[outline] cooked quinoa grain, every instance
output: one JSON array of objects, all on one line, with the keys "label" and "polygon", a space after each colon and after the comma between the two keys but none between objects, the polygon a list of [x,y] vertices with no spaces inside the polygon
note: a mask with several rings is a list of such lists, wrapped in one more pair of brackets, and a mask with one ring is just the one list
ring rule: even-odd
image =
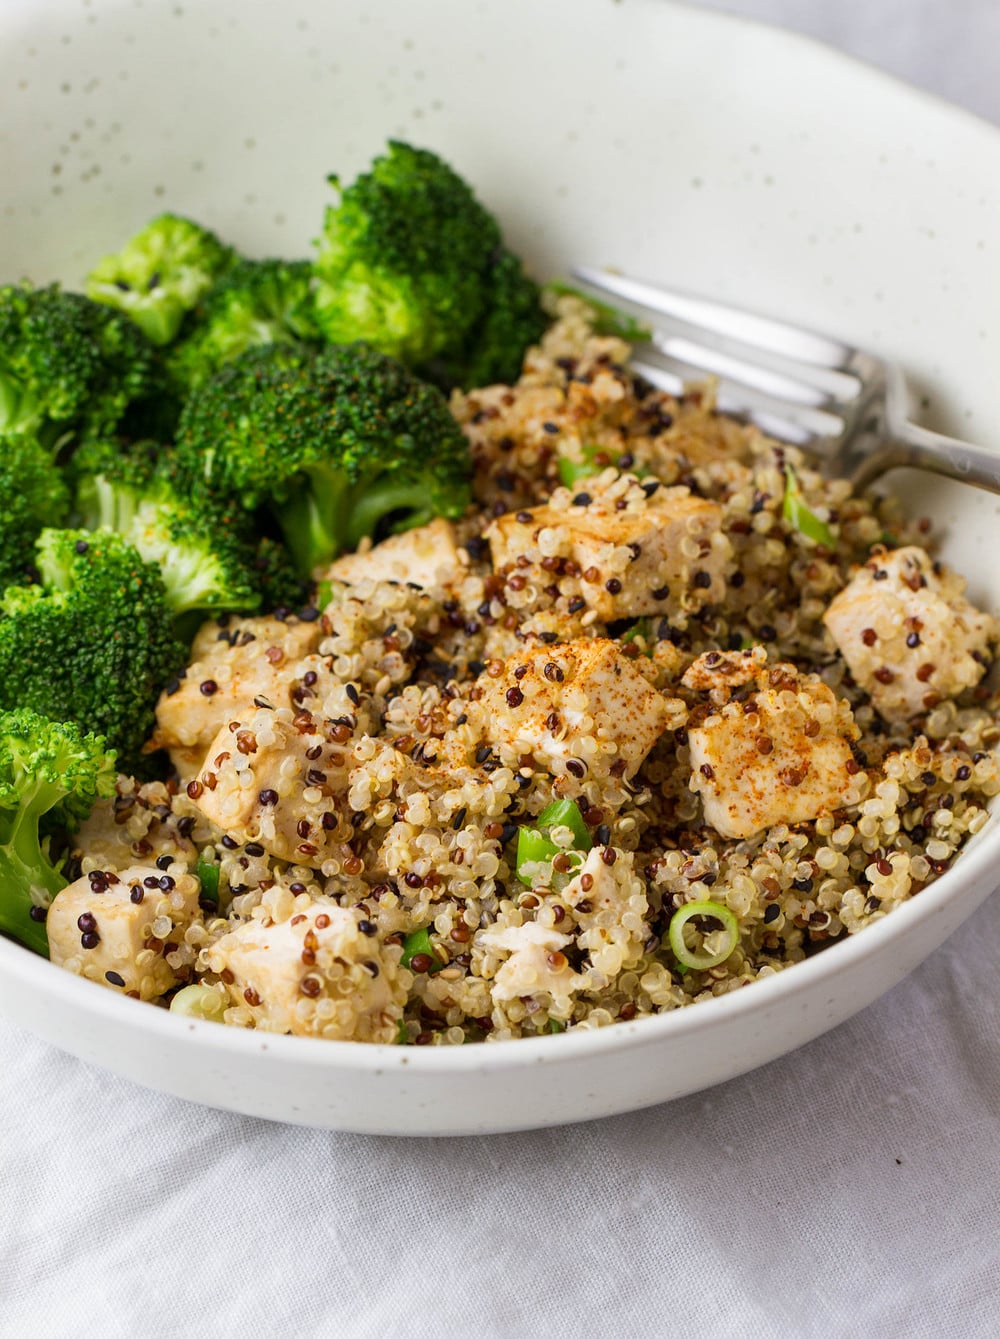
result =
[{"label": "cooked quinoa grain", "polygon": [[[72,885],[57,896],[47,922],[55,961],[104,985],[162,1003],[193,982],[211,991],[209,1013],[231,1025],[339,1039],[441,1046],[592,1028],[675,1009],[777,973],[888,914],[947,870],[967,840],[990,822],[986,804],[1000,790],[998,698],[989,674],[1000,631],[928,549],[928,523],[906,521],[894,503],[821,477],[797,451],[716,412],[710,385],[672,398],[629,374],[629,345],[594,333],[586,304],[564,297],[517,383],[453,395],[452,408],[471,445],[475,504],[461,521],[433,523],[338,559],[321,577],[330,600],[308,617],[219,620],[201,629],[187,674],[161,698],[155,744],[170,751],[176,779],[143,785],[126,776],[77,833]],[[825,541],[819,544],[789,523],[783,505],[791,481]]]}]

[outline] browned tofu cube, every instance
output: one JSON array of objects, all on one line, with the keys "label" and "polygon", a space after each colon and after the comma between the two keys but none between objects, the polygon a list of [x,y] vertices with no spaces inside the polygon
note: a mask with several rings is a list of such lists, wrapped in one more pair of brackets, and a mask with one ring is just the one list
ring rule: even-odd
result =
[{"label": "browned tofu cube", "polygon": [[343,724],[299,712],[293,719],[290,711],[253,710],[240,722],[229,722],[212,741],[203,766],[188,793],[208,819],[239,843],[256,842],[277,858],[318,869],[339,851],[339,845],[349,833],[339,815],[337,802],[346,791],[350,759],[350,732]]},{"label": "browned tofu cube", "polygon": [[155,1000],[182,980],[168,959],[182,942],[185,930],[199,917],[199,880],[175,865],[169,874],[152,865],[131,865],[119,871],[92,871],[58,892],[49,909],[46,924],[52,962],[68,970],[121,991],[137,992],[140,999]]},{"label": "browned tofu cube", "polygon": [[[780,823],[790,824],[810,820],[840,807],[858,802],[867,779],[854,758],[851,746],[860,735],[849,706],[815,675],[800,675],[793,665],[778,664],[761,668],[756,691],[745,698],[716,706],[702,722],[688,727],[692,775],[689,787],[701,796],[706,822],[725,838],[744,838]],[[714,666],[705,662],[719,653],[708,653],[694,662],[681,681],[688,687],[700,687]]]},{"label": "browned tofu cube", "polygon": [[292,916],[276,922],[254,918],[214,942],[205,954],[210,971],[224,975],[234,1004],[249,1011],[254,1026],[260,1030],[333,1039],[389,1043],[395,1041],[406,998],[409,975],[398,966],[398,950],[388,950],[381,940],[361,928],[368,925],[360,911],[342,908],[331,899],[296,897]]},{"label": "browned tofu cube", "polygon": [[489,718],[490,737],[531,755],[555,774],[577,778],[612,775],[631,777],[666,726],[669,716],[666,700],[621,653],[616,643],[606,639],[581,639],[559,645],[528,648],[509,658],[497,678],[485,673],[480,679],[480,704]]},{"label": "browned tofu cube", "polygon": [[998,635],[996,620],[977,609],[964,596],[965,581],[955,573],[933,562],[923,549],[912,546],[871,558],[830,604],[823,619],[858,685],[870,695],[873,705],[888,721],[901,721],[928,711],[943,698],[952,697],[979,682],[989,660],[989,645]]},{"label": "browned tofu cube", "polygon": [[579,594],[602,621],[649,615],[674,615],[681,611],[692,612],[723,598],[732,549],[721,529],[722,510],[719,504],[691,496],[685,487],[661,487],[648,499],[616,511],[614,504],[599,498],[585,505],[562,508],[544,506],[521,512],[510,512],[496,519],[487,531],[494,569],[515,569],[521,575],[546,586],[552,580],[541,564],[546,557],[572,558],[583,574]]}]

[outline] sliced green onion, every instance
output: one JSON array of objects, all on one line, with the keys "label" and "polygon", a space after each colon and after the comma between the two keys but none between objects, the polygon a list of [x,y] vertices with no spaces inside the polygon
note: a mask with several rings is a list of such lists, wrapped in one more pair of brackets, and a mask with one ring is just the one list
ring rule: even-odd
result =
[{"label": "sliced green onion", "polygon": [[537,825],[541,830],[550,830],[558,826],[567,826],[573,834],[573,850],[588,851],[592,848],[592,840],[577,803],[571,800],[559,800],[552,803],[542,810],[537,819]]},{"label": "sliced green onion", "polygon": [[817,544],[821,544],[831,549],[835,547],[835,538],[829,525],[818,517],[807,505],[801,493],[797,476],[791,466],[785,466],[786,487],[783,505],[783,518],[806,538]]},{"label": "sliced green onion", "polygon": [[554,858],[562,850],[554,842],[538,829],[522,827],[518,833],[515,864],[516,872],[519,879],[529,887],[533,881],[524,871],[525,864],[548,861]]},{"label": "sliced green onion", "polygon": [[596,463],[595,457],[600,449],[596,444],[585,444],[580,446],[581,460],[576,460],[564,455],[560,455],[557,467],[560,481],[565,487],[574,488],[580,481],[598,474],[608,466]]},{"label": "sliced green onion", "polygon": [[641,618],[618,639],[623,643],[633,643],[640,637],[646,642],[647,647],[643,654],[651,658],[653,654],[650,644],[653,640],[651,620],[647,618]]},{"label": "sliced green onion", "polygon": [[225,1010],[229,1007],[227,999],[216,990],[209,986],[201,984],[192,984],[182,988],[173,996],[168,1009],[181,1016],[222,1023]]},{"label": "sliced green onion", "polygon": [[[737,918],[729,908],[710,899],[686,904],[674,913],[669,924],[668,935],[670,946],[677,961],[682,967],[697,970],[707,970],[720,964],[728,958],[739,942],[740,934]],[[705,917],[721,922],[724,934],[724,945],[715,953],[693,951],[687,947],[684,938],[684,929],[688,921],[695,917]]]},{"label": "sliced green onion", "polygon": [[594,312],[596,316],[593,328],[595,334],[606,336],[615,336],[633,343],[648,341],[651,336],[650,328],[631,315],[616,308],[571,285],[557,281],[546,285],[549,291],[559,296],[574,296],[586,303]]},{"label": "sliced green onion", "polygon": [[395,1044],[400,1045],[407,1045],[409,1042],[409,1036],[405,1021],[401,1019],[397,1024],[397,1034]]},{"label": "sliced green onion", "polygon": [[555,1019],[550,1019],[548,1025],[548,1031],[552,1034],[561,1033],[565,1031],[565,1025]]},{"label": "sliced green onion", "polygon": [[317,608],[321,611],[330,603],[333,597],[333,588],[331,580],[323,580],[318,583],[315,604]]},{"label": "sliced green onion", "polygon": [[409,967],[414,957],[421,954],[429,956],[433,964],[427,971],[431,974],[440,970],[443,965],[439,959],[432,945],[428,928],[425,927],[406,936],[403,942],[403,951],[400,962],[403,967]]},{"label": "sliced green onion", "polygon": [[548,805],[537,817],[536,826],[519,828],[515,861],[516,874],[522,883],[531,886],[533,880],[525,871],[525,864],[550,861],[565,850],[552,840],[549,834],[554,828],[564,826],[569,828],[573,837],[572,851],[585,852],[592,848],[591,836],[577,804],[570,800],[559,800]]},{"label": "sliced green onion", "polygon": [[201,896],[207,900],[213,902],[218,906],[219,902],[220,866],[213,862],[198,861],[196,873],[201,885]]}]

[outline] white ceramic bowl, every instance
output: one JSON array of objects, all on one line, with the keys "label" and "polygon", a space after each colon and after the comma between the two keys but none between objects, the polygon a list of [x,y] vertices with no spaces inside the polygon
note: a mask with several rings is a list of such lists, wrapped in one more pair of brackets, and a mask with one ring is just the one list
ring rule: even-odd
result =
[{"label": "white ceramic bowl", "polygon": [[[436,147],[473,181],[542,277],[570,262],[612,263],[822,328],[903,359],[920,394],[924,422],[1000,448],[996,371],[1000,363],[1000,134],[973,119],[802,39],[660,0],[469,0],[202,1],[182,5],[170,0],[6,0],[0,13],[0,277],[79,282],[90,262],[163,207],[194,214],[251,253],[307,254],[326,198],[325,173],[358,170],[391,135]],[[690,1009],[590,1033],[452,1049],[374,1047],[269,1036],[185,1020],[102,990],[0,940],[0,1007],[27,1028],[86,1059],[181,1097],[271,1118],[351,1130],[428,1134],[506,1130],[598,1116],[662,1101],[739,1074],[815,1038],[886,991],[926,956],[990,893],[996,879],[1000,830],[993,822],[947,875],[885,921],[784,974]],[[898,485],[946,531],[945,555],[970,577],[972,596],[1000,610],[1000,564],[994,558],[998,499],[934,481],[902,479]]]}]

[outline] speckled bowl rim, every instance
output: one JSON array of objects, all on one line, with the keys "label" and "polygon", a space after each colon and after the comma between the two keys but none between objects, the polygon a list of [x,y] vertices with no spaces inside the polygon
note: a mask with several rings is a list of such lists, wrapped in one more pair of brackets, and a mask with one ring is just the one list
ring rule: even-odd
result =
[{"label": "speckled bowl rim", "polygon": [[[418,1047],[305,1038],[242,1029],[186,1018],[105,990],[42,959],[16,943],[0,937],[0,971],[29,989],[42,987],[82,1013],[124,1024],[123,1009],[142,1010],[134,1016],[135,1029],[174,1039],[186,1031],[187,1044],[202,1051],[247,1055],[265,1052],[295,1065],[365,1072],[408,1066],[411,1073],[449,1074],[472,1070],[508,1071],[579,1059],[581,1055],[631,1050],[670,1038],[717,1030],[730,1019],[764,1012],[816,990],[851,967],[883,955],[894,940],[904,941],[911,924],[943,912],[966,886],[988,877],[991,866],[1000,881],[1000,824],[994,811],[987,826],[971,840],[951,868],[918,895],[875,924],[766,979],[690,1006],[597,1029],[571,1030],[561,1035],[516,1038],[459,1047]],[[662,0],[685,12],[692,23],[770,31],[773,43],[810,50],[811,61],[824,61],[830,69],[889,88],[896,99],[904,98],[993,131],[1000,147],[1000,131],[973,113],[818,40],[742,16],[710,10],[679,0]],[[23,11],[33,10],[33,0],[25,0]],[[11,18],[20,5],[13,0]]]}]

